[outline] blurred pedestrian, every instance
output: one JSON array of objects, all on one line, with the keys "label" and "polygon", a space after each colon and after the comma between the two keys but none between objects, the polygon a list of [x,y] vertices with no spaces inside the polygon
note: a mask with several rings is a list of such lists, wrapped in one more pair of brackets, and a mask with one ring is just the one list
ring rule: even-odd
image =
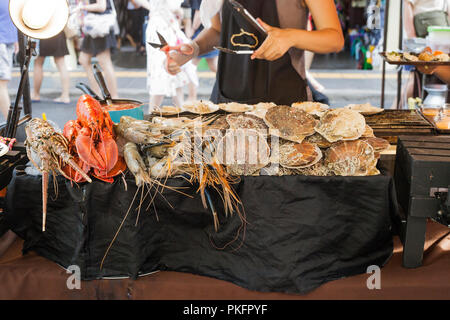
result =
[{"label": "blurred pedestrian", "polygon": [[128,0],[127,11],[128,32],[126,36],[132,46],[137,50],[135,51],[142,54],[145,53],[145,46],[142,41],[143,37],[143,27],[145,18],[148,14],[148,11],[140,6],[135,0]]},{"label": "blurred pedestrian", "polygon": [[43,79],[43,67],[46,57],[53,57],[58,70],[60,74],[62,89],[61,95],[52,101],[59,103],[66,104],[70,103],[69,89],[70,85],[70,80],[69,73],[66,66],[65,60],[65,56],[69,54],[69,53],[64,32],[62,32],[55,37],[48,39],[43,39],[39,41],[39,56],[34,60],[33,79],[33,90],[31,96],[33,102],[40,102],[40,91]]},{"label": "blurred pedestrian", "polygon": [[6,121],[9,108],[10,108],[10,100],[8,92],[8,83],[11,79],[11,74],[13,63],[13,54],[18,52],[18,44],[17,31],[10,18],[9,11],[8,1],[0,1],[0,77],[0,111]]},{"label": "blurred pedestrian", "polygon": [[[110,33],[103,37],[98,37],[94,38],[85,34],[81,46],[81,52],[79,56],[79,62],[87,73],[88,80],[91,87],[100,97],[102,95],[101,91],[95,79],[91,64],[92,57],[96,57],[103,71],[106,83],[113,99],[117,99],[118,97],[117,82],[111,58],[111,53],[116,47],[116,41],[114,29],[111,28]],[[111,14],[114,10],[112,0],[89,0],[89,4],[79,6],[80,10],[95,13],[101,15]]]},{"label": "blurred pedestrian", "polygon": [[157,33],[161,34],[165,38],[169,45],[174,46],[189,42],[189,40],[182,31],[176,13],[180,12],[182,0],[135,0],[138,4],[150,11],[148,27],[146,31],[147,67],[147,81],[149,89],[150,101],[149,112],[161,105],[165,96],[172,97],[173,104],[179,107],[183,105],[184,99],[183,89],[190,81],[195,83],[198,87],[198,79],[195,67],[192,63],[187,63],[177,75],[171,75],[166,71],[165,67],[167,60],[165,53],[158,49],[151,47],[147,42],[160,43]]},{"label": "blurred pedestrian", "polygon": [[[421,38],[425,38],[428,34],[428,26],[449,26],[450,7],[449,0],[404,0],[404,22],[406,37],[406,39]],[[413,66],[405,66],[405,71],[410,71],[408,81],[402,89],[401,98],[398,105],[395,99],[391,107],[392,108],[400,108],[407,105],[408,98],[414,96],[414,80],[417,75]]]}]

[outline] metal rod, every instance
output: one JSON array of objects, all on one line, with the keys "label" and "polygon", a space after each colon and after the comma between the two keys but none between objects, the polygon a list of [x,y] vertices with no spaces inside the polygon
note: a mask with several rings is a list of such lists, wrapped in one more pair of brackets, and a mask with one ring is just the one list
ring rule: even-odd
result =
[{"label": "metal rod", "polygon": [[[389,16],[390,0],[386,0],[385,14],[384,21],[384,26],[383,47],[383,52],[386,52],[387,48],[387,32],[389,24],[388,23]],[[384,108],[385,104],[385,84],[386,66],[386,62],[383,58],[382,72],[382,76],[381,101],[381,108]]]},{"label": "metal rod", "polygon": [[16,97],[11,116],[10,120],[7,124],[6,137],[10,138],[14,138],[16,133],[17,128],[17,124],[20,117],[20,112],[22,108],[19,105],[22,98],[25,87],[27,81],[27,77],[32,54],[34,50],[36,43],[31,41],[31,38],[28,38],[27,43],[26,52],[22,67],[21,73],[21,77]]}]

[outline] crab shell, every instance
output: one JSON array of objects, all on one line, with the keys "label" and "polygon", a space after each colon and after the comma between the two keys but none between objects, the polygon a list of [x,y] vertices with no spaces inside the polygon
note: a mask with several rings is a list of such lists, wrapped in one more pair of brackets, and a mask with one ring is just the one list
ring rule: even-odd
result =
[{"label": "crab shell", "polygon": [[361,176],[376,175],[380,172],[376,169],[377,161],[373,147],[365,141],[361,140],[357,140],[355,141],[341,141],[336,143],[327,150],[325,160],[325,164],[330,171],[336,175],[341,176]]},{"label": "crab shell", "polygon": [[316,102],[306,101],[308,102],[297,102],[292,104],[292,108],[297,108],[303,110],[309,114],[320,118],[329,108],[329,106],[328,105]]},{"label": "crab shell", "polygon": [[230,129],[247,129],[262,130],[267,131],[268,127],[267,126],[263,120],[253,115],[246,114],[232,113],[234,114],[229,114],[226,118],[226,120],[229,125]]},{"label": "crab shell", "polygon": [[310,115],[304,111],[297,108],[292,108],[288,106],[277,106],[269,109],[266,114],[264,120],[267,125],[273,134],[290,141],[300,143],[304,140],[305,137],[315,134],[314,128],[318,122]]},{"label": "crab shell", "polygon": [[320,120],[320,123],[315,127],[315,131],[319,133],[330,142],[336,142],[342,140],[357,140],[366,132],[366,122],[364,116],[355,111],[341,108],[342,109],[335,109],[327,111]]},{"label": "crab shell", "polygon": [[323,156],[322,152],[318,146],[309,142],[305,141],[301,143],[295,143],[289,142],[284,144],[279,147],[280,161],[280,165],[286,168],[294,169],[305,168],[312,166],[321,160]]},{"label": "crab shell", "polygon": [[229,174],[234,175],[251,175],[258,174],[260,169],[266,167],[270,162],[270,149],[265,137],[257,131],[249,129],[245,130],[239,130],[227,130],[227,132],[222,139],[218,142],[215,155],[221,164],[225,165]]}]

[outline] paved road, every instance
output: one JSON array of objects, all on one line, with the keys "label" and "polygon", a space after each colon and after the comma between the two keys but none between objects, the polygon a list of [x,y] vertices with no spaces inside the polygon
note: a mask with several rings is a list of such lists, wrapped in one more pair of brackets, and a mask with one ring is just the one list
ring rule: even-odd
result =
[{"label": "paved road", "polygon": [[[312,73],[321,84],[326,88],[325,93],[330,99],[330,104],[334,107],[341,107],[351,103],[362,103],[369,102],[375,105],[380,105],[381,81],[381,72],[374,71],[312,70]],[[68,105],[52,103],[53,98],[57,97],[60,91],[60,83],[57,71],[49,70],[44,73],[44,80],[41,92],[41,102],[33,104],[33,116],[39,116],[44,112],[59,125],[63,125],[67,121],[75,118],[75,110],[76,100],[82,93],[74,86],[79,82],[86,82],[85,73],[81,70],[71,71],[71,96],[72,102]],[[146,86],[146,72],[139,69],[125,69],[115,68],[118,80],[119,93],[121,97],[148,102],[149,98]],[[199,99],[208,99],[214,84],[214,74],[210,72],[200,72]],[[387,76],[386,91],[386,107],[390,106],[396,94],[396,74],[390,71]],[[13,98],[17,89],[20,75],[17,69],[13,75],[13,79],[9,84],[10,94]],[[171,104],[170,99],[166,99],[163,104]]]}]

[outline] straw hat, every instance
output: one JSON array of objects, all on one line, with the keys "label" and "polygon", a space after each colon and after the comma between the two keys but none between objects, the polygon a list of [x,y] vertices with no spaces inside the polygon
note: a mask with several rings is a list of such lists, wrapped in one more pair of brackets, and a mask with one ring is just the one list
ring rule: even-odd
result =
[{"label": "straw hat", "polygon": [[9,10],[11,18],[15,26],[23,33],[31,38],[40,39],[47,39],[55,36],[61,32],[65,28],[69,15],[69,9],[67,0],[10,0],[9,5]]}]

